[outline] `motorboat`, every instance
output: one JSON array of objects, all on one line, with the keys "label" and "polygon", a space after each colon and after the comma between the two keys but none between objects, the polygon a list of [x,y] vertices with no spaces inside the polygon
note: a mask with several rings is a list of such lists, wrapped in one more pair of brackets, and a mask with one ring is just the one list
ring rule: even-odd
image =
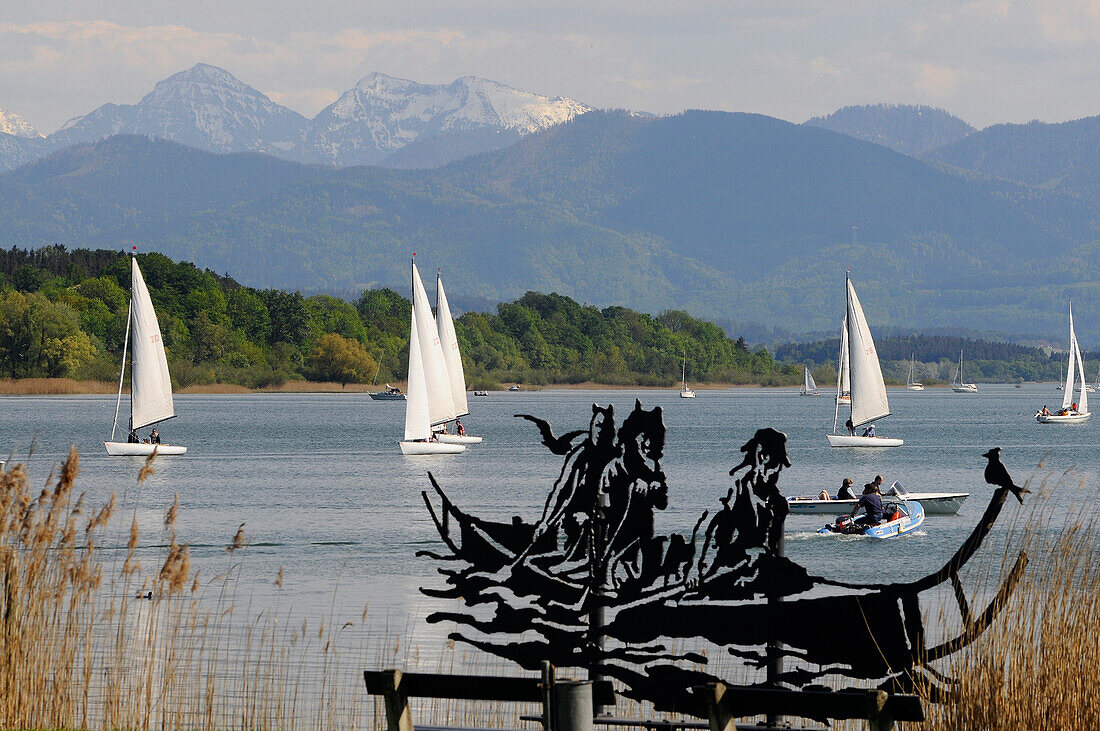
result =
[{"label": "motorboat", "polygon": [[910,501],[894,502],[883,502],[885,522],[870,526],[860,524],[849,515],[843,515],[833,523],[827,524],[817,531],[820,534],[835,533],[849,535],[862,535],[882,539],[890,539],[913,532],[924,523],[925,511],[920,502]]},{"label": "motorboat", "polygon": [[[115,416],[110,439],[103,443],[109,456],[147,456],[156,451],[157,455],[183,455],[188,449],[184,446],[153,442],[157,437],[153,435],[142,440],[138,437],[137,430],[175,417],[172,384],[158,320],[135,254],[131,252],[131,292]],[[131,385],[130,394],[129,438],[124,442],[115,441],[128,353],[130,357]]]},{"label": "motorboat", "polygon": [[963,352],[960,348],[960,356],[959,363],[955,372],[952,385],[952,390],[956,393],[960,393],[973,394],[978,393],[978,388],[976,384],[963,382],[962,378],[963,366]]},{"label": "motorboat", "polygon": [[[1044,424],[1073,424],[1086,422],[1091,416],[1088,407],[1088,392],[1086,388],[1084,369],[1078,342],[1074,330],[1072,310],[1072,303],[1070,303],[1069,311],[1070,341],[1062,406],[1052,413],[1045,407],[1037,412],[1035,417],[1038,422]],[[1080,394],[1078,403],[1073,401],[1074,386],[1079,377]]]},{"label": "motorboat", "polygon": [[409,358],[404,438],[400,443],[401,453],[408,456],[454,454],[465,451],[465,445],[439,442],[432,428],[456,418],[453,396],[435,321],[413,256],[411,269],[412,309],[410,324]]},{"label": "motorboat", "polygon": [[462,359],[450,309],[441,278],[441,272],[437,268],[436,309],[438,335],[443,354],[455,412],[456,433],[449,433],[447,423],[442,424],[442,429],[436,433],[439,441],[452,444],[474,444],[482,442],[482,437],[467,434],[458,420],[469,413]]},{"label": "motorboat", "polygon": [[819,391],[809,370],[808,366],[804,366],[804,382],[799,392],[800,396],[820,396]]},{"label": "motorboat", "polygon": [[846,271],[846,312],[842,330],[847,347],[842,346],[842,362],[846,349],[848,364],[847,371],[850,377],[851,409],[850,423],[853,429],[869,424],[863,435],[836,433],[845,369],[842,369],[837,381],[837,395],[833,431],[827,438],[831,447],[894,447],[904,445],[904,440],[897,438],[881,437],[874,434],[874,421],[887,417],[891,413],[877,352],[860,302],[849,276]]},{"label": "motorboat", "polygon": [[[899,482],[895,482],[887,491],[883,493],[883,497],[895,497],[908,501],[920,503],[927,514],[956,515],[970,493],[956,492],[909,492],[903,488]],[[817,496],[800,497],[788,497],[789,513],[797,515],[826,514],[849,514],[858,502],[858,499],[823,499]]]}]

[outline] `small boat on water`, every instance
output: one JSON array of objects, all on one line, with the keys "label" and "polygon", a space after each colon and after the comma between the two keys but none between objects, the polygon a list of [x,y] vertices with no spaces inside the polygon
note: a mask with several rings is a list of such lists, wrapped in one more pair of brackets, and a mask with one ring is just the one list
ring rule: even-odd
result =
[{"label": "small boat on water", "polygon": [[[175,417],[172,386],[158,319],[136,258],[136,253],[131,253],[131,294],[115,415],[110,440],[104,442],[107,453],[111,456],[148,456],[156,450],[158,455],[182,455],[188,450],[183,446],[152,442],[156,436],[138,442],[137,430]],[[114,442],[121,401],[128,345],[130,354],[131,388],[129,427],[129,442]]]},{"label": "small boat on water", "polygon": [[809,370],[808,366],[804,366],[804,382],[799,392],[800,396],[820,396],[819,391]]},{"label": "small boat on water", "polygon": [[[1063,400],[1060,410],[1049,412],[1045,407],[1037,412],[1035,417],[1038,422],[1044,424],[1073,424],[1086,422],[1092,415],[1088,410],[1088,400],[1083,363],[1074,328],[1071,302],[1069,309],[1070,341]],[[1073,402],[1074,385],[1079,376],[1080,395],[1079,402]]]},{"label": "small boat on water", "polygon": [[966,383],[962,381],[963,365],[963,352],[960,348],[960,356],[959,363],[956,370],[952,385],[952,390],[957,393],[964,393],[971,394],[978,393],[978,387],[973,383]]},{"label": "small boat on water", "polygon": [[482,390],[475,390],[474,392],[473,390],[473,395],[478,397],[487,396],[489,395],[488,391]]},{"label": "small boat on water", "polygon": [[506,390],[514,392],[519,391],[521,390],[519,385],[512,385]]},{"label": "small boat on water", "polygon": [[406,394],[398,388],[386,383],[386,390],[379,392],[370,392],[369,395],[372,400],[387,401],[402,401],[406,400]]},{"label": "small boat on water", "polygon": [[816,532],[820,534],[833,533],[849,535],[862,535],[882,539],[894,538],[917,530],[924,523],[925,511],[919,502],[904,501],[897,503],[884,503],[884,515],[887,519],[883,522],[869,527],[858,523],[849,515],[840,516],[833,524],[827,524]]},{"label": "small boat on water", "polygon": [[682,384],[680,392],[680,398],[695,398],[696,396],[694,390],[686,386],[686,350],[685,350],[683,359],[682,370]]},{"label": "small boat on water", "polygon": [[[923,492],[911,493],[904,489],[899,482],[895,482],[887,491],[883,493],[883,498],[892,497],[921,504],[927,514],[956,515],[970,493],[952,492]],[[858,502],[858,499],[823,499],[817,496],[797,497],[788,497],[789,514],[800,515],[822,514],[827,515],[849,514]]]},{"label": "small boat on water", "polygon": [[913,376],[915,364],[915,354],[911,358],[911,363],[907,378],[907,382],[906,389],[912,391],[923,391],[924,387],[922,383],[913,380]]},{"label": "small boat on water", "polygon": [[440,271],[437,269],[437,295],[436,312],[439,340],[444,357],[450,388],[455,409],[455,420],[457,433],[448,433],[446,422],[442,426],[442,430],[437,431],[437,437],[440,442],[452,444],[473,444],[482,442],[482,437],[466,434],[459,419],[469,414],[463,366],[457,338],[447,298],[444,290]]},{"label": "small boat on water", "polygon": [[433,427],[455,419],[455,407],[436,325],[414,258],[411,267],[412,309],[410,327],[409,360],[404,438],[400,443],[401,453],[408,456],[454,454],[465,451],[465,445],[441,443],[433,432]]},{"label": "small boat on water", "polygon": [[838,381],[837,405],[834,415],[833,433],[826,435],[831,447],[894,447],[904,445],[903,439],[874,436],[873,421],[889,416],[891,412],[876,350],[862,307],[849,277],[846,272],[846,313],[844,330],[847,347],[842,346],[842,357],[847,351],[851,391],[851,422],[853,429],[869,423],[868,432],[861,435],[836,433],[842,392],[844,368]]}]

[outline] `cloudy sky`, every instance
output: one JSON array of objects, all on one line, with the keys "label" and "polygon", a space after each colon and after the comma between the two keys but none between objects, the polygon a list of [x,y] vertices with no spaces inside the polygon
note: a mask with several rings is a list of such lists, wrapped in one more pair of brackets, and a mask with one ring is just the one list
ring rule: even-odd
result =
[{"label": "cloudy sky", "polygon": [[671,113],[690,108],[761,112],[797,122],[845,105],[882,102],[941,106],[979,127],[1000,122],[1058,121],[1100,114],[1100,0],[996,0],[923,2],[816,0],[683,0],[661,3],[638,0],[557,0],[546,4],[507,0],[186,0],[5,0],[0,6],[0,108],[20,115],[46,133],[106,102],[134,104],[159,80],[202,61],[222,67],[281,103],[311,117],[371,70],[426,83],[445,83],[465,75],[481,76],[542,94],[569,96],[597,107]]}]

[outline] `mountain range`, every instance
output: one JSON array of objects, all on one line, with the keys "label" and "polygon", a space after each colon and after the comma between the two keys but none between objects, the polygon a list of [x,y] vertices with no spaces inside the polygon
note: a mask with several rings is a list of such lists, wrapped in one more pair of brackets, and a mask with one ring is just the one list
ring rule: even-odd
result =
[{"label": "mountain range", "polygon": [[[556,291],[595,305],[620,304],[651,312],[673,307],[714,319],[764,323],[802,333],[839,328],[847,266],[874,326],[888,328],[955,328],[1058,337],[1065,329],[1065,305],[1072,294],[1081,338],[1100,338],[1100,310],[1093,316],[1087,303],[1100,300],[1100,205],[1087,175],[1072,175],[1078,157],[1070,149],[1030,182],[1007,175],[1034,157],[1027,134],[1012,145],[971,148],[984,130],[939,150],[937,159],[921,159],[829,130],[751,114],[694,111],[664,118],[595,110],[521,138],[517,143],[428,170],[304,165],[254,153],[215,154],[148,137],[118,136],[65,149],[0,177],[0,246],[142,246],[224,272],[247,284],[344,292],[385,285],[405,291],[409,253],[418,251],[428,267],[441,266],[454,294],[490,302],[511,299],[527,290]],[[1049,125],[1049,133],[1078,141],[1082,126]],[[973,158],[989,171],[964,167]]]},{"label": "mountain range", "polygon": [[212,152],[261,152],[297,162],[344,166],[368,164],[402,168],[435,166],[458,158],[508,145],[527,135],[591,110],[572,99],[550,98],[477,77],[464,77],[446,85],[425,85],[372,72],[311,120],[277,103],[224,70],[204,63],[165,79],[135,105],[106,104],[69,122],[45,138],[16,116],[0,112],[0,170],[17,167],[52,151],[121,134],[147,135]]}]

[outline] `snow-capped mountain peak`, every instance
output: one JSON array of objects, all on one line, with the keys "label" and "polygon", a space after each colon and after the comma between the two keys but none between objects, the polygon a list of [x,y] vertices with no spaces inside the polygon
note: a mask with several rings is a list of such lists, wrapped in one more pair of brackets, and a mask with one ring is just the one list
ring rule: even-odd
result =
[{"label": "snow-capped mountain peak", "polygon": [[44,137],[35,127],[26,121],[17,114],[0,109],[0,133],[1,133],[23,138],[36,139]]}]

